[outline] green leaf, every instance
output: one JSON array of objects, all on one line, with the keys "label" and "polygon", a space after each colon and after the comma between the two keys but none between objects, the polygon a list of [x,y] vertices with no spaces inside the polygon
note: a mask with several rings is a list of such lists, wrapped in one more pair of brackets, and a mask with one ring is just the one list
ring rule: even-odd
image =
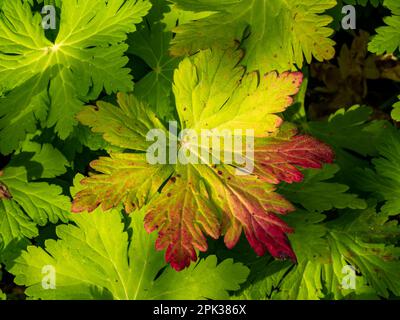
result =
[{"label": "green leaf", "polygon": [[334,41],[328,38],[334,31],[326,26],[333,20],[328,16],[321,14],[336,4],[336,0],[324,0],[320,1],[312,0],[303,1],[297,0],[288,2],[281,0],[272,1],[264,0],[225,0],[216,2],[208,0],[174,0],[173,2],[180,8],[190,11],[200,12],[205,11],[215,13],[205,18],[196,20],[179,26],[174,30],[177,34],[172,43],[171,52],[175,55],[182,55],[186,53],[193,53],[200,49],[204,49],[214,46],[227,47],[235,41],[241,41],[244,37],[243,46],[247,53],[243,62],[251,71],[258,70],[264,73],[274,70],[282,71],[294,69],[294,65],[301,67],[306,60],[309,64],[313,57],[320,61],[334,57]]},{"label": "green leaf", "polygon": [[188,11],[180,8],[175,4],[170,3],[169,6],[170,10],[164,14],[162,21],[163,24],[165,24],[165,30],[172,32],[178,25],[182,25],[190,22],[194,20],[198,20],[209,16],[213,14],[213,12],[201,11],[203,12]]},{"label": "green leaf", "polygon": [[359,170],[355,172],[358,183],[358,188],[368,192],[375,196],[380,200],[385,200],[385,203],[381,210],[386,214],[395,215],[399,214],[400,210],[400,135],[397,130],[393,129],[384,139],[378,148],[380,157],[373,160],[375,171],[371,170],[371,169]]},{"label": "green leaf", "polygon": [[26,133],[35,133],[37,126],[37,122],[44,123],[47,117],[49,101],[48,92],[43,88],[47,86],[49,73],[46,70],[43,74],[34,76],[13,90],[7,95],[0,98],[0,151],[4,154],[9,154],[14,150],[18,148],[20,142],[26,138]]},{"label": "green leaf", "polygon": [[[393,224],[385,222],[389,219],[383,220],[381,225],[374,225],[375,219],[372,219],[370,223],[365,222],[365,216],[371,217],[371,215],[366,215],[366,211],[358,211],[354,212],[348,211],[343,213],[340,220],[328,223],[328,228],[330,228],[330,238],[329,239],[332,252],[335,245],[339,254],[360,273],[368,285],[373,288],[377,295],[386,298],[392,293],[397,296],[400,294],[400,276],[398,272],[400,265],[400,248],[390,245],[380,242],[371,241],[370,232],[375,228],[379,227],[385,230],[386,228],[393,229]],[[357,220],[364,221],[364,226],[369,227],[362,230],[353,231],[353,224],[349,222],[357,223]],[[400,230],[397,225],[396,236],[398,238]],[[339,268],[335,273],[339,275]],[[353,215],[359,215],[355,218]],[[392,234],[391,230],[388,234]]]},{"label": "green leaf", "polygon": [[103,139],[101,134],[97,134],[92,132],[89,128],[81,125],[79,125],[74,129],[74,133],[70,136],[71,140],[67,141],[67,145],[79,149],[79,146],[75,146],[74,144],[74,140],[77,139],[82,145],[87,147],[91,150],[93,151],[103,149],[107,149],[110,145]]},{"label": "green leaf", "polygon": [[[370,235],[371,231],[379,226],[384,230],[388,227],[391,231],[393,227],[391,223],[386,224],[388,219],[381,219],[381,225],[375,224],[378,220],[373,208],[365,210],[352,211],[348,210],[343,212],[339,219],[333,220],[325,224],[326,236],[324,240],[324,250],[329,254],[321,254],[318,262],[303,260],[303,266],[309,265],[311,269],[296,268],[294,272],[297,279],[303,279],[308,285],[309,290],[321,289],[321,286],[310,285],[317,277],[313,268],[318,268],[322,273],[323,285],[336,300],[349,295],[356,295],[358,290],[365,291],[373,291],[377,295],[388,298],[390,291],[397,295],[400,287],[400,278],[397,271],[400,266],[400,249],[393,246],[384,244],[384,239],[378,239],[383,242],[374,242]],[[351,266],[362,275],[356,277],[356,286],[355,290],[343,288],[342,283],[345,274],[342,269],[347,266]],[[304,228],[304,233],[296,235],[297,239],[292,238],[294,248],[298,242],[303,248],[307,248],[304,235],[308,230]],[[282,295],[278,293],[278,297],[294,298],[295,291],[290,291],[291,278],[286,280],[286,292]],[[400,230],[396,223],[396,233],[398,238]],[[302,294],[296,298],[305,298],[309,294]],[[311,297],[315,299],[315,292],[311,292]],[[365,283],[369,286],[368,290],[364,287]]]},{"label": "green leaf", "polygon": [[322,238],[326,236],[326,229],[321,223],[325,218],[324,214],[310,213],[299,210],[288,217],[296,226],[296,232],[290,236],[292,244],[298,258],[298,265],[291,265],[285,262],[276,261],[265,265],[265,277],[257,279],[241,292],[239,298],[262,299],[319,299],[323,297],[322,292],[323,287],[321,273],[321,265],[320,261],[330,253],[326,241]]},{"label": "green leaf", "polygon": [[368,49],[372,52],[378,54],[389,53],[393,53],[399,49],[400,45],[400,3],[396,0],[384,0],[383,5],[392,11],[392,15],[383,19],[387,26],[380,27],[376,30],[377,34],[372,40],[369,44]]},{"label": "green leaf", "polygon": [[[395,103],[393,107],[394,108],[391,114],[392,118],[397,121],[400,121],[400,101],[396,103]],[[400,95],[399,98],[400,100]]]},{"label": "green leaf", "polygon": [[38,229],[36,223],[31,220],[21,209],[19,205],[14,200],[0,200],[0,262],[6,260],[5,256],[13,251],[18,251],[18,248],[28,244],[26,240],[38,236]]},{"label": "green leaf", "polygon": [[[46,240],[46,251],[41,248],[30,246],[16,261],[10,272],[16,275],[16,283],[27,286],[26,294],[31,298],[52,299],[152,299],[226,299],[229,291],[239,289],[239,285],[244,282],[248,274],[247,268],[230,260],[226,260],[217,265],[217,257],[211,256],[182,272],[178,273],[169,267],[164,270],[165,264],[162,253],[155,250],[154,245],[156,235],[148,235],[142,225],[143,213],[137,212],[132,214],[127,233],[124,226],[123,217],[118,210],[103,212],[97,210],[91,214],[74,215],[73,220],[76,225],[64,225],[56,227],[59,240]],[[48,265],[53,266],[56,273],[56,290],[45,290],[42,286],[42,268]]]},{"label": "green leaf", "polygon": [[382,139],[387,133],[389,125],[388,121],[377,120],[369,122],[370,117],[372,114],[372,109],[368,107],[354,106],[347,110],[343,109],[338,110],[335,114],[331,115],[327,121],[309,122],[305,127],[306,131],[334,147],[337,152],[340,149],[353,151],[358,153],[363,156],[372,155],[377,155],[377,147]]},{"label": "green leaf", "polygon": [[[275,260],[271,262],[262,265],[263,276],[259,277],[254,281],[248,281],[245,285],[246,287],[231,298],[235,300],[265,300],[270,298],[270,294],[274,291],[274,289],[278,288],[282,280],[289,270],[290,271],[293,265],[287,261],[284,262]],[[249,277],[251,277],[253,270],[251,267],[251,273]]]},{"label": "green leaf", "polygon": [[[178,299],[184,300],[191,299],[201,299],[205,298],[214,299],[228,299],[229,296],[227,291],[235,291],[240,288],[239,284],[243,283],[247,277],[248,273],[248,269],[241,264],[234,263],[232,259],[223,260],[219,265],[215,256],[209,256],[195,265],[193,265],[188,269],[178,273],[174,270],[170,268],[165,271],[165,276],[158,279],[159,283],[153,287],[149,295],[146,296],[146,299],[169,299],[167,300]],[[170,288],[173,284],[173,289]]]},{"label": "green leaf", "polygon": [[291,202],[300,204],[309,211],[327,211],[334,208],[341,209],[347,208],[356,209],[365,209],[366,205],[365,200],[359,199],[357,195],[347,193],[349,187],[345,185],[326,181],[332,179],[339,170],[338,165],[326,165],[322,170],[308,169],[305,172],[305,176],[304,181],[298,184],[285,184],[280,189],[281,191]]},{"label": "green leaf", "polygon": [[369,3],[375,8],[379,6],[383,1],[384,0],[343,0],[344,3],[354,5],[358,5],[365,6]]},{"label": "green leaf", "polygon": [[21,167],[6,167],[1,177],[0,175],[0,181],[6,185],[11,195],[13,200],[21,206],[29,217],[37,224],[44,226],[48,221],[55,223],[60,220],[65,222],[68,218],[70,206],[70,202],[68,197],[60,195],[62,191],[60,187],[43,182],[29,182],[27,178],[27,172],[25,168]]},{"label": "green leaf", "polygon": [[[146,0],[113,0],[109,1],[99,0],[88,1],[62,0],[59,32],[54,43],[47,39],[41,25],[42,19],[40,13],[33,14],[29,4],[20,0],[4,0],[0,18],[0,32],[2,40],[0,46],[0,88],[7,93],[0,102],[1,130],[2,137],[10,137],[9,125],[15,125],[18,135],[9,140],[3,140],[0,149],[8,154],[17,147],[17,142],[23,139],[26,132],[34,132],[36,119],[44,122],[47,127],[55,126],[55,130],[62,139],[68,137],[76,124],[74,116],[81,108],[86,100],[96,99],[103,89],[109,94],[119,90],[128,91],[133,89],[132,80],[128,69],[124,67],[129,60],[123,55],[127,48],[125,41],[128,33],[136,30],[135,24],[139,23],[152,5]],[[18,128],[24,117],[30,121]],[[28,91],[21,95],[16,92]]]},{"label": "green leaf", "polygon": [[61,175],[65,173],[69,164],[67,160],[61,152],[48,143],[40,144],[32,140],[33,136],[29,135],[28,136],[27,140],[22,143],[20,149],[13,158],[8,166],[18,167],[20,165],[26,165],[30,178],[38,179],[39,178],[53,178]]},{"label": "green leaf", "polygon": [[[347,210],[341,212],[339,218],[324,223],[325,216],[321,214],[298,211],[285,218],[294,226],[297,232],[289,236],[295,252],[298,257],[298,264],[291,267],[282,262],[276,262],[265,266],[267,277],[249,285],[238,297],[242,298],[249,297],[280,299],[305,299],[309,300],[322,299],[363,298],[376,299],[380,296],[388,298],[390,293],[398,295],[400,284],[400,277],[397,270],[400,266],[400,248],[385,243],[399,238],[400,229],[397,223],[388,221],[388,217],[383,217],[376,213],[375,208],[371,207],[365,210]],[[343,281],[350,267],[355,270],[355,288],[349,288],[343,287]]]},{"label": "green leaf", "polygon": [[151,69],[149,73],[135,85],[134,93],[139,98],[148,102],[150,106],[154,107],[153,111],[163,119],[172,120],[174,117],[174,111],[172,97],[172,86],[173,72],[181,59],[169,56],[169,46],[173,36],[173,32],[165,30],[167,26],[162,22],[164,14],[170,11],[168,3],[163,0],[153,1],[153,6],[149,14],[144,18],[144,22],[138,26],[138,30],[130,35],[128,41],[129,47],[128,52],[142,58]]},{"label": "green leaf", "polygon": [[65,172],[65,159],[60,152],[48,144],[40,145],[34,142],[28,140],[23,143],[21,150],[25,151],[19,153],[11,159],[10,163],[0,172],[0,185],[1,189],[0,200],[0,243],[2,242],[3,252],[0,253],[2,261],[9,260],[28,244],[27,239],[31,239],[38,236],[38,226],[44,226],[49,222],[56,223],[60,220],[66,222],[68,219],[70,207],[70,201],[68,197],[61,195],[62,191],[59,186],[49,184],[45,182],[37,182],[36,179],[43,178],[48,178]]}]

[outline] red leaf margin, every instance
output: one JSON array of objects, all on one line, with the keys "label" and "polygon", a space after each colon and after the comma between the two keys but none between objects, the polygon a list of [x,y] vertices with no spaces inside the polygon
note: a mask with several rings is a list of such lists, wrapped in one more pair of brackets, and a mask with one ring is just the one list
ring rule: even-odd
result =
[{"label": "red leaf margin", "polygon": [[[215,173],[221,180],[216,187],[219,194],[223,194],[227,201],[224,205],[219,204],[219,208],[223,214],[221,224],[208,229],[199,229],[193,214],[190,227],[176,228],[181,222],[174,219],[165,226],[166,216],[162,217],[163,222],[154,217],[155,213],[165,210],[166,203],[154,204],[145,217],[145,228],[149,233],[158,230],[158,238],[156,242],[156,250],[166,250],[165,259],[176,271],[181,271],[197,260],[196,249],[206,253],[208,248],[205,236],[211,236],[214,240],[223,235],[226,246],[230,249],[235,247],[243,231],[250,245],[258,256],[262,256],[268,251],[272,256],[278,259],[289,259],[296,263],[297,259],[288,239],[288,234],[295,231],[277,216],[285,215],[295,210],[294,206],[282,196],[274,192],[277,184],[283,181],[290,183],[303,181],[303,175],[299,168],[321,168],[324,163],[332,163],[334,159],[334,153],[328,145],[308,135],[294,135],[288,139],[273,139],[256,150],[257,171],[248,179],[258,179],[269,184],[270,190],[266,191],[258,186],[248,191],[245,177],[240,179],[228,174],[223,168],[214,169]],[[172,189],[162,190],[161,195],[166,201]],[[168,181],[167,186],[173,186],[176,182]],[[275,179],[270,178],[273,174],[277,174]],[[169,214],[173,216],[178,213],[170,212]],[[186,188],[183,184],[178,188]],[[218,223],[214,216],[214,223]],[[154,220],[158,220],[155,227]],[[201,195],[206,198],[210,195]],[[208,208],[210,215],[212,210]],[[175,208],[177,212],[180,208]],[[221,176],[225,176],[224,180]]]}]

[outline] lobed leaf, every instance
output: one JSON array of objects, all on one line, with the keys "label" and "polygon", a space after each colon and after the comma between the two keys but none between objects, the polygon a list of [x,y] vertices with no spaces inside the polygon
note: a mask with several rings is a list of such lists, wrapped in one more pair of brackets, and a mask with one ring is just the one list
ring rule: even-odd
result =
[{"label": "lobed leaf", "polygon": [[400,45],[400,6],[397,0],[384,0],[383,5],[392,11],[392,15],[383,19],[387,26],[380,27],[376,30],[377,34],[371,41],[368,47],[369,51],[379,54],[388,53],[393,53],[399,49]]},{"label": "lobed leaf", "polygon": [[37,120],[47,127],[55,127],[55,130],[62,139],[66,139],[71,133],[76,123],[74,116],[88,100],[97,98],[103,89],[109,94],[119,90],[128,91],[133,89],[129,68],[124,68],[128,61],[124,54],[128,46],[124,43],[128,33],[136,30],[135,24],[140,23],[142,18],[148,11],[151,5],[147,0],[115,0],[109,1],[99,0],[89,1],[63,0],[61,4],[61,13],[59,31],[54,42],[47,39],[42,26],[42,18],[40,14],[34,14],[30,4],[21,0],[4,0],[0,15],[0,31],[1,37],[0,52],[0,87],[5,94],[0,101],[0,135],[1,139],[0,150],[5,153],[10,153],[18,147],[18,142],[24,139],[26,133],[35,132]]},{"label": "lobed leaf", "polygon": [[171,53],[178,56],[215,46],[224,47],[229,46],[234,41],[243,41],[242,46],[246,50],[245,65],[251,70],[259,70],[263,73],[275,70],[282,71],[294,69],[294,65],[301,67],[304,61],[311,62],[312,56],[320,61],[334,57],[334,41],[328,38],[332,35],[333,30],[327,27],[332,20],[329,16],[320,15],[337,4],[335,0],[282,1],[254,0],[250,1],[244,0],[211,1],[207,0],[174,0],[173,2],[180,8],[190,11],[203,12],[214,12],[210,15],[181,25],[174,30],[177,34],[172,43]]},{"label": "lobed leaf", "polygon": [[[76,225],[62,225],[57,227],[58,240],[46,240],[46,250],[31,245],[16,261],[10,272],[16,275],[16,283],[27,286],[26,294],[31,298],[50,299],[116,299],[120,300],[143,299],[227,299],[227,290],[237,290],[247,277],[248,269],[242,265],[228,259],[218,264],[215,256],[211,256],[201,261],[179,274],[169,267],[165,268],[162,255],[153,248],[155,235],[147,234],[142,226],[143,212],[135,212],[130,218],[128,229],[132,234],[131,238],[125,229],[122,215],[115,209],[108,212],[97,210],[91,214],[74,215],[73,220]],[[53,266],[56,276],[56,290],[45,290],[41,283],[43,266]]]},{"label": "lobed leaf", "polygon": [[[296,259],[285,234],[293,230],[276,216],[295,210],[293,206],[275,191],[275,183],[290,179],[281,173],[288,169],[301,180],[301,174],[295,166],[320,168],[324,162],[332,162],[333,154],[328,146],[308,136],[296,136],[296,131],[283,128],[279,131],[282,120],[277,114],[287,108],[293,101],[292,97],[298,90],[302,78],[300,73],[267,74],[259,81],[256,73],[247,73],[238,64],[242,56],[241,51],[230,49],[226,51],[216,50],[206,50],[182,61],[174,76],[174,91],[177,111],[180,120],[181,130],[190,129],[198,133],[205,129],[240,129],[244,131],[252,128],[257,142],[255,172],[247,176],[236,174],[237,170],[246,171],[240,163],[213,165],[203,157],[214,158],[211,143],[195,142],[177,138],[176,133],[168,132],[166,147],[173,148],[171,141],[177,141],[179,152],[183,149],[196,156],[201,154],[201,163],[158,164],[150,165],[146,160],[143,146],[148,144],[140,127],[154,117],[153,112],[148,109],[144,115],[142,105],[133,97],[119,94],[120,108],[99,102],[96,109],[88,108],[79,114],[78,118],[98,132],[102,132],[105,139],[119,147],[131,149],[124,153],[113,154],[108,158],[102,158],[92,163],[92,168],[98,172],[83,180],[85,188],[76,195],[73,204],[73,212],[92,211],[99,206],[106,210],[124,203],[128,212],[139,206],[148,205],[145,226],[149,232],[158,231],[157,250],[166,249],[166,259],[177,270],[181,270],[197,259],[197,250],[207,251],[207,236],[218,239],[222,234],[228,248],[235,247],[243,230],[255,253],[262,255],[268,250],[274,257]],[[239,152],[236,147],[222,146],[221,151]],[[164,133],[166,129],[153,122],[154,127]]]}]

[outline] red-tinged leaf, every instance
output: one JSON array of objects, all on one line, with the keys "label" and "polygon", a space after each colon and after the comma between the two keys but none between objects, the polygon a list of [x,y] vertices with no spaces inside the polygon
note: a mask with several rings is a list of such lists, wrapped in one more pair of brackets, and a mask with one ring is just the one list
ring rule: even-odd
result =
[{"label": "red-tinged leaf", "polygon": [[294,211],[294,207],[283,197],[275,192],[275,187],[267,185],[255,176],[235,176],[231,173],[231,169],[218,169],[219,174],[220,184],[214,178],[213,185],[216,193],[220,195],[218,200],[224,215],[222,228],[225,236],[224,239],[228,248],[233,248],[239,239],[243,229],[250,244],[258,255],[264,255],[267,250],[275,257],[280,258],[288,257],[295,261],[295,255],[288,242],[286,234],[293,231],[289,226],[277,217],[277,214],[285,214],[289,212]]},{"label": "red-tinged leaf", "polygon": [[208,194],[204,187],[202,178],[193,166],[180,167],[179,172],[170,179],[160,195],[152,201],[145,219],[145,227],[148,232],[159,231],[156,247],[159,251],[167,248],[166,253],[166,260],[171,263],[172,267],[179,271],[189,266],[191,261],[197,261],[196,249],[204,252],[207,251],[207,243],[205,234],[216,239],[220,236],[220,224],[216,212],[217,209],[210,199]]},{"label": "red-tinged leaf", "polygon": [[[152,165],[145,163],[145,156],[135,153],[124,153],[101,159],[91,165],[98,173],[84,180],[85,189],[78,193],[74,201],[74,211],[92,210],[100,205],[105,210],[123,203],[128,213],[135,206],[148,206],[144,225],[148,232],[158,231],[157,250],[166,250],[166,260],[177,270],[181,270],[197,259],[197,251],[207,251],[207,237],[217,238],[223,235],[226,244],[230,249],[235,246],[243,231],[256,253],[262,256],[267,250],[275,257],[297,259],[286,237],[293,230],[277,217],[295,209],[284,197],[275,192],[277,184],[282,181],[292,182],[301,181],[303,177],[297,166],[315,168],[334,159],[331,149],[313,138],[296,134],[295,130],[287,130],[279,114],[287,109],[293,101],[293,96],[298,92],[302,79],[301,73],[270,73],[259,77],[255,72],[247,73],[239,63],[244,54],[236,49],[223,50],[205,50],[183,61],[175,72],[173,89],[181,128],[198,133],[206,129],[217,137],[223,131],[234,132],[235,138],[242,137],[243,146],[252,145],[244,135],[249,131],[255,140],[255,171],[246,176],[236,174],[239,165],[226,163],[225,157],[217,167],[207,164]],[[145,130],[140,130],[133,139],[128,132],[137,131],[134,121],[151,123],[164,132],[163,126],[157,121],[149,121],[155,117],[139,116],[146,109],[141,102],[120,95],[121,109],[100,103],[96,112],[88,110],[78,117],[117,146],[138,151],[147,146]],[[199,149],[212,153],[207,143],[192,142],[183,144],[194,154],[199,154]],[[221,151],[228,151],[242,156],[242,149],[220,143]],[[124,126],[124,114],[128,115],[127,120],[130,124]],[[202,160],[208,158],[200,152]]]},{"label": "red-tinged leaf", "polygon": [[323,163],[332,163],[334,159],[334,153],[330,147],[310,136],[304,135],[297,135],[289,139],[291,140],[270,139],[264,144],[256,147],[255,154],[255,174],[259,175],[263,180],[269,183],[277,184],[282,181],[290,183],[303,181],[303,175],[297,167],[308,168],[322,168]]},{"label": "red-tinged leaf", "polygon": [[[267,251],[277,258],[290,258],[295,261],[295,256],[285,235],[293,230],[275,215],[284,214],[294,210],[293,206],[281,196],[274,192],[275,188],[264,183],[255,176],[240,177],[234,176],[231,169],[227,169],[222,166],[214,169],[206,166],[188,166],[179,168],[178,173],[172,177],[162,191],[159,197],[154,198],[149,207],[145,220],[145,227],[148,232],[158,231],[157,250],[166,250],[166,260],[177,270],[181,270],[197,259],[196,249],[205,252],[207,248],[206,235],[217,239],[223,230],[227,247],[232,248],[237,244],[243,229],[250,244],[258,255],[262,255]],[[220,210],[223,214],[223,218],[219,219]]]},{"label": "red-tinged leaf", "polygon": [[96,174],[82,180],[81,184],[85,186],[83,190],[77,193],[72,204],[72,211],[76,213],[84,211],[91,212],[101,205],[102,209],[106,211],[123,203],[127,212],[131,212],[136,207],[141,207],[156,193],[160,186],[168,177],[172,172],[172,167],[164,165],[151,165],[147,162],[145,154],[132,154],[125,153],[121,154],[112,154],[111,157],[103,157],[91,163],[91,168],[103,174]]}]

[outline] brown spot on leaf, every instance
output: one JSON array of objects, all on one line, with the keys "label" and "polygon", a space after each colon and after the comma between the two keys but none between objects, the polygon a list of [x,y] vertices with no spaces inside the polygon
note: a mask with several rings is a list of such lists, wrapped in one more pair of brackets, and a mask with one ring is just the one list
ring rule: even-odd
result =
[{"label": "brown spot on leaf", "polygon": [[0,184],[0,200],[5,199],[11,199],[12,197],[12,196],[8,189],[5,185]]}]

